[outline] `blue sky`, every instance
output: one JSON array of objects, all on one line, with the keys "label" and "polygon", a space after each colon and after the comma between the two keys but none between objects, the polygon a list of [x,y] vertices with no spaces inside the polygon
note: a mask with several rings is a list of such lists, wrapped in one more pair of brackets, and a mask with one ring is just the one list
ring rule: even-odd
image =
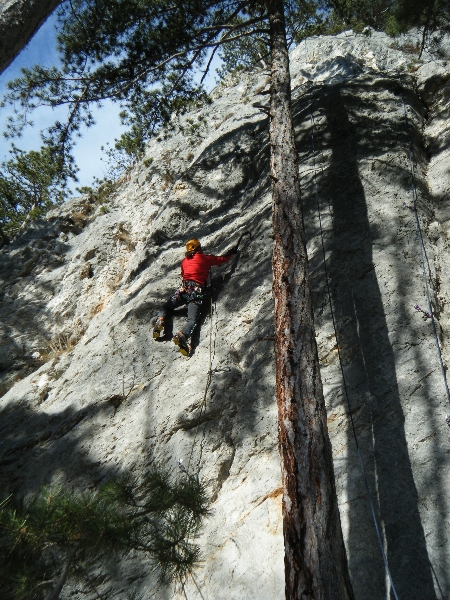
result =
[{"label": "blue sky", "polygon": [[[105,168],[105,163],[101,161],[102,153],[101,148],[109,142],[112,146],[115,141],[125,129],[120,123],[119,115],[120,109],[119,105],[111,102],[104,102],[103,108],[93,110],[96,123],[92,128],[82,130],[82,137],[78,140],[74,150],[74,154],[77,164],[80,169],[78,173],[79,182],[72,185],[73,190],[79,186],[91,184],[94,176],[100,179],[104,176]],[[56,48],[56,17],[52,16],[43,25],[27,46],[4,72],[0,76],[0,97],[5,93],[7,82],[21,75],[20,68],[25,67],[30,68],[36,64],[44,66],[58,65],[58,56]],[[50,126],[56,119],[63,120],[65,113],[65,109],[54,110],[47,107],[41,107],[33,112],[30,118],[35,125],[26,129],[22,138],[15,141],[15,145],[24,150],[39,149],[41,144],[40,131]],[[8,158],[8,153],[10,146],[10,141],[0,136],[0,162]],[[205,85],[208,89],[214,88],[215,70],[220,64],[220,60],[213,60],[213,71],[208,75]],[[4,131],[7,118],[11,111],[10,107],[0,109],[0,132]]]}]

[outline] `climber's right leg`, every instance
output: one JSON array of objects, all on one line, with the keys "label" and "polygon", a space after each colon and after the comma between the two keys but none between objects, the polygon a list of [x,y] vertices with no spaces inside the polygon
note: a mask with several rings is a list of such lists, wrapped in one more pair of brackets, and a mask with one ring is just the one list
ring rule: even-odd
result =
[{"label": "climber's right leg", "polygon": [[157,315],[159,316],[153,318],[152,320],[153,330],[153,338],[155,339],[159,339],[161,331],[162,333],[163,331],[162,335],[164,336],[164,316],[161,316]]},{"label": "climber's right leg", "polygon": [[159,339],[162,331],[162,337],[165,333],[165,318],[175,310],[178,307],[185,304],[185,300],[179,290],[176,291],[169,299],[161,308],[156,317],[152,319],[151,323],[153,327],[153,339]]}]

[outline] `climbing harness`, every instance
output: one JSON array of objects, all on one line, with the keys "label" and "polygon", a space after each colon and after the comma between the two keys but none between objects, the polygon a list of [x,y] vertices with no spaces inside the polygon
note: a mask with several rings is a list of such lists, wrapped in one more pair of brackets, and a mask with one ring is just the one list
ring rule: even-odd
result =
[{"label": "climbing harness", "polygon": [[187,302],[194,302],[197,304],[201,305],[203,300],[204,292],[204,287],[197,282],[192,280],[186,280],[182,282],[181,288],[177,289],[171,298],[173,300],[177,300],[182,294]]},{"label": "climbing harness", "polygon": [[311,135],[311,139],[313,162],[313,175],[315,194],[317,206],[323,260],[328,298],[336,343],[338,357],[351,427],[357,452],[366,493],[369,503],[378,542],[383,560],[395,600],[399,600],[393,581],[384,547],[372,497],[369,486],[365,468],[356,432],[356,428],[351,409],[349,395],[337,333],[336,323],[332,301],[327,263],[325,249],[324,235],[317,180],[316,175],[317,171],[315,153],[315,120],[313,115],[312,100],[311,98],[310,109]]},{"label": "climbing harness", "polygon": [[[447,399],[450,405],[450,394],[438,336],[431,300],[426,269],[427,258],[423,238],[422,232],[418,216],[417,207],[417,190],[416,186],[413,159],[412,137],[410,131],[410,127],[403,91],[401,94],[404,115],[406,132],[409,140],[408,153],[411,178],[411,184],[412,206],[404,205],[414,213],[414,217],[418,242],[420,247],[423,277],[428,307],[428,311],[424,311],[416,304],[415,309],[421,312],[431,319],[437,352]],[[450,426],[449,422],[446,417],[446,423]]]},{"label": "climbing harness", "polygon": [[[209,367],[207,373],[205,387],[200,405],[194,437],[189,456],[187,467],[184,466],[182,459],[179,459],[178,464],[180,470],[188,476],[191,477],[190,470],[194,447],[196,443],[199,427],[204,409],[206,408],[206,401],[207,395],[212,379],[213,368],[212,368],[215,355],[215,338],[213,339],[213,315],[216,311],[215,303],[213,311],[213,298],[211,293],[210,295],[209,317],[210,319],[209,346]],[[239,238],[238,242],[234,248],[237,252],[242,240],[247,235],[251,241],[252,237],[250,231],[245,231]]]}]

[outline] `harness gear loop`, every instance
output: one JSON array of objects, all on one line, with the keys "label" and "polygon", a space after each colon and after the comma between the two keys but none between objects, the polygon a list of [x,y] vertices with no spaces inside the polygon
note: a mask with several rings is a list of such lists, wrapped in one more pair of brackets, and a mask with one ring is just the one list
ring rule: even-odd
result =
[{"label": "harness gear loop", "polygon": [[201,285],[195,281],[191,280],[184,280],[181,285],[172,296],[174,300],[178,298],[181,294],[184,294],[187,301],[190,302],[194,302],[200,305],[202,304],[203,298],[205,292],[204,288],[206,287]]}]

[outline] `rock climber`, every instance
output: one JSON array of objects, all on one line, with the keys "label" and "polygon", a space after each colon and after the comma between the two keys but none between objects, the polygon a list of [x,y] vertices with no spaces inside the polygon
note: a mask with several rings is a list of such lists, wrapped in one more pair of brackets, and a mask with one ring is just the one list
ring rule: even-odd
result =
[{"label": "rock climber", "polygon": [[186,254],[181,263],[181,270],[182,284],[162,307],[158,314],[153,320],[153,339],[158,339],[165,326],[165,318],[178,307],[187,304],[188,312],[186,323],[182,329],[174,335],[173,342],[178,346],[181,353],[186,356],[190,356],[191,348],[189,340],[198,322],[201,311],[201,306],[205,291],[205,287],[211,267],[228,262],[237,252],[237,246],[232,248],[223,256],[208,255],[203,253],[200,241],[194,238],[186,242]]}]

